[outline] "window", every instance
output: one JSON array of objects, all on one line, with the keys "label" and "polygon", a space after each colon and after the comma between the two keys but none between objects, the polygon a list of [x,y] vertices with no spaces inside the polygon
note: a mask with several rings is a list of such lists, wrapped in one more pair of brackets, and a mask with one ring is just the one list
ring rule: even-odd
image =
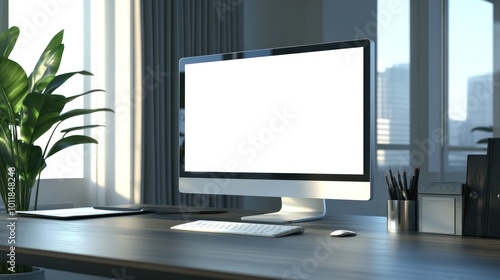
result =
[{"label": "window", "polygon": [[[456,1],[443,0],[438,1],[378,0],[378,17],[377,122],[377,163],[379,172],[385,172],[389,167],[398,168],[411,166],[423,163],[425,180],[452,181],[464,181],[468,154],[485,152],[486,145],[475,144],[479,139],[490,137],[491,133],[471,131],[474,127],[493,125],[493,88],[492,84],[493,62],[493,3],[484,0]],[[420,64],[422,59],[426,60],[422,67],[410,63]],[[422,87],[415,89],[412,84],[419,83]],[[411,24],[420,25],[410,28]],[[416,60],[409,59],[417,56]]]},{"label": "window", "polygon": [[447,124],[448,135],[447,139],[448,151],[446,159],[445,172],[464,172],[466,167],[466,155],[473,153],[484,153],[485,145],[477,145],[477,141],[483,138],[491,137],[492,134],[478,131],[470,132],[476,127],[493,125],[493,35],[493,5],[490,1],[478,0],[470,1],[448,1],[447,36],[448,41],[447,48],[448,52],[447,63],[448,92],[447,99]]},{"label": "window", "polygon": [[410,56],[409,0],[379,0],[378,5],[377,70],[377,162],[379,171],[385,171],[389,166],[396,167],[408,165],[409,157],[410,129],[410,74],[409,70]]},{"label": "window", "polygon": [[[55,34],[64,29],[64,37],[63,42],[65,46],[63,57],[59,72],[61,73],[84,70],[84,12],[84,0],[60,1],[26,0],[22,1],[9,1],[9,26],[18,26],[20,30],[20,36],[10,58],[18,62],[25,70],[29,76],[44,49]],[[42,173],[42,178],[83,178],[84,170],[84,155],[85,147],[81,145],[68,148],[47,160],[47,166]],[[84,92],[84,77],[76,75],[54,93],[69,96]],[[83,126],[83,117],[80,118],[72,118],[64,123],[65,127]],[[68,105],[65,110],[83,107],[83,99],[79,98]],[[48,142],[48,133],[38,140],[37,144],[43,148]],[[64,128],[62,124],[59,130]],[[57,136],[57,131],[54,140]]]},{"label": "window", "polygon": [[[95,113],[78,120],[81,124],[85,122],[103,124],[107,127],[89,131],[91,137],[99,141],[99,145],[76,145],[74,150],[67,149],[59,153],[60,158],[53,157],[44,171],[40,186],[39,209],[47,208],[76,207],[94,205],[114,205],[138,202],[140,198],[137,181],[133,175],[137,172],[133,165],[135,147],[134,136],[139,134],[134,131],[141,126],[134,126],[135,117],[140,108],[135,107],[141,99],[133,95],[141,90],[132,79],[140,74],[140,64],[135,51],[140,52],[140,38],[138,20],[140,0],[109,1],[89,0],[56,1],[48,0],[27,0],[23,1],[9,1],[9,26],[16,25],[20,27],[22,36],[26,36],[29,41],[29,51],[24,51],[28,46],[19,42],[11,57],[17,59],[29,74],[43,50],[53,36],[64,28],[65,32],[64,40],[65,51],[59,73],[83,70],[91,71],[95,76],[89,79],[76,76],[72,77],[70,85],[65,89],[60,88],[58,93],[70,96],[84,92],[90,89],[105,89],[107,94],[96,94],[88,96],[79,104],[74,104],[75,107],[99,108],[104,107],[114,109],[115,113]],[[32,191],[32,204],[36,191]]]}]

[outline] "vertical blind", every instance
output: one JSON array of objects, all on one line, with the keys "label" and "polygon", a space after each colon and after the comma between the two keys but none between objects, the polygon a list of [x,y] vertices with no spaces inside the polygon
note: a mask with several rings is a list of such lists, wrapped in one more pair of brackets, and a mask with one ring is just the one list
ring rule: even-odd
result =
[{"label": "vertical blind", "polygon": [[241,34],[242,22],[241,1],[227,0],[201,1],[193,0],[143,0],[142,5],[142,59],[143,63],[142,130],[142,161],[141,184],[143,203],[196,206],[203,207],[211,206],[220,207],[238,207],[238,199],[231,196],[219,196],[200,194],[180,194],[178,188],[178,179],[179,165],[176,159],[179,151],[179,104],[178,81],[178,62],[181,57],[238,51],[241,45]]}]

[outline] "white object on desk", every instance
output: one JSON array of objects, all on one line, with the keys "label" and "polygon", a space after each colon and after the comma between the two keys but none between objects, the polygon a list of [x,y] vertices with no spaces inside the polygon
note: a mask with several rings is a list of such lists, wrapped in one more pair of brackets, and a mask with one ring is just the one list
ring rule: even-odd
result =
[{"label": "white object on desk", "polygon": [[463,183],[456,183],[439,182],[435,183],[430,183],[422,184],[419,188],[419,231],[427,233],[447,234],[456,235],[462,235],[463,231],[463,221],[464,205],[463,191],[464,187]]},{"label": "white object on desk", "polygon": [[263,224],[234,222],[217,221],[199,220],[198,221],[190,222],[171,227],[171,229],[191,231],[215,233],[221,233],[253,236],[268,237],[279,237],[295,233],[301,233],[306,229],[302,226]]},{"label": "white object on desk", "polygon": [[336,230],[330,233],[330,236],[337,237],[345,237],[356,236],[357,234],[353,231],[348,230],[344,230],[340,229],[341,230]]},{"label": "white object on desk", "polygon": [[73,208],[61,209],[47,210],[25,211],[16,211],[17,216],[36,217],[42,218],[65,219],[70,219],[85,218],[105,216],[109,216],[131,214],[141,213],[144,212],[142,208],[132,209],[122,208],[124,209],[116,208],[108,208],[114,210],[101,209],[94,207],[82,207],[78,208]]}]

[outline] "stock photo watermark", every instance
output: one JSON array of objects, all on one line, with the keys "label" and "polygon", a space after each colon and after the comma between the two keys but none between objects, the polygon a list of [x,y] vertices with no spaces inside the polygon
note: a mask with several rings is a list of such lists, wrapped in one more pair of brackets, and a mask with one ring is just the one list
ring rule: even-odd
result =
[{"label": "stock photo watermark", "polygon": [[8,198],[6,207],[9,215],[7,218],[7,226],[9,233],[7,238],[7,242],[10,246],[9,247],[9,251],[7,254],[8,262],[7,260],[8,268],[7,268],[10,272],[15,273],[16,271],[16,246],[15,248],[16,240],[16,224],[17,220],[16,213],[16,169],[13,167],[8,167],[7,178],[7,190]]},{"label": "stock photo watermark", "polygon": [[[363,28],[356,26],[352,29],[355,33],[354,38],[355,40],[366,39],[375,39],[380,29],[388,28],[392,22],[394,17],[402,13],[402,5],[400,0],[395,0],[388,2],[386,6],[382,8],[377,11],[373,10],[369,12],[373,20],[368,21]],[[352,48],[346,48],[342,50],[342,52],[347,60],[347,61],[351,61],[351,56],[358,56],[362,53],[360,49]]]},{"label": "stock photo watermark", "polygon": [[367,22],[363,28],[357,27],[359,26],[354,27],[355,35],[355,39],[370,38],[375,38],[377,35],[377,29],[383,28],[387,28],[391,24],[393,17],[401,13],[402,9],[401,0],[392,0],[394,1],[389,1],[385,7],[376,11],[372,10],[370,13],[373,18],[373,20]]},{"label": "stock photo watermark", "polygon": [[[450,140],[449,133],[445,132],[446,127],[449,131],[455,129],[460,129],[461,124],[457,122],[448,122],[448,126],[443,128],[439,127],[435,128],[429,133],[429,137],[423,139],[415,138],[412,142],[414,148],[410,151],[409,164],[415,166],[422,165],[429,156],[441,151],[441,147]],[[449,114],[465,118],[466,114],[478,113],[484,109],[485,102],[491,101],[493,94],[493,89],[494,85],[491,80],[483,78],[475,87],[473,90],[473,94],[470,95],[466,106],[460,107],[452,107]],[[401,165],[404,165],[408,160],[401,156],[399,156],[399,161]]]},{"label": "stock photo watermark", "polygon": [[170,74],[170,73],[165,71],[161,71],[160,66],[158,63],[154,68],[151,66],[147,65],[144,69],[144,71],[142,87],[147,90],[152,90],[158,88],[158,86],[166,81]]},{"label": "stock photo watermark", "polygon": [[234,147],[234,158],[228,160],[225,165],[225,172],[229,174],[222,176],[212,176],[212,180],[208,183],[202,186],[202,189],[197,190],[193,198],[194,207],[200,208],[209,206],[210,196],[207,194],[214,194],[221,193],[229,184],[231,180],[231,174],[240,171],[244,165],[258,159],[259,155],[265,151],[277,138],[281,134],[293,123],[297,116],[285,105],[280,108],[273,108],[269,119],[263,122],[263,126],[254,133],[243,138],[239,144]]},{"label": "stock photo watermark", "polygon": [[275,139],[276,135],[284,131],[287,126],[296,118],[296,115],[292,114],[286,106],[283,106],[280,110],[276,109],[273,109],[273,115],[270,119],[267,125],[263,127],[254,135],[249,136],[238,146],[237,151],[240,155],[246,156],[246,161],[252,161],[256,159],[258,153],[266,149],[266,146],[273,142]]},{"label": "stock photo watermark", "polygon": [[19,43],[24,44],[29,44],[30,39],[36,37],[40,32],[40,31],[48,26],[50,22],[50,20],[57,16],[61,11],[63,6],[71,1],[69,0],[47,0],[43,1],[37,1],[38,8],[30,17],[24,16],[22,18],[22,22],[19,27],[24,31],[18,39]]},{"label": "stock photo watermark", "polygon": [[225,20],[227,14],[232,12],[236,10],[243,2],[243,0],[217,0],[212,2],[212,5],[221,21]]},{"label": "stock photo watermark", "polygon": [[310,279],[312,274],[318,269],[321,264],[326,262],[335,252],[334,250],[340,247],[339,243],[334,243],[333,239],[329,237],[318,237],[316,240],[317,244],[314,248],[311,255],[304,258],[300,261],[290,266],[290,268],[283,273],[281,279]]},{"label": "stock photo watermark", "polygon": [[[132,94],[132,99],[118,99],[115,103],[115,114],[111,115],[107,114],[104,115],[104,122],[108,125],[96,128],[94,138],[100,142],[115,129],[115,123],[130,117],[135,106],[141,106],[141,102],[145,100],[155,92],[151,93],[151,92],[162,84],[166,83],[171,73],[165,71],[161,71],[159,63],[155,66],[145,66],[142,78],[144,82],[141,84],[139,89],[142,94],[139,96]],[[90,149],[86,148],[74,147],[66,150],[57,160],[53,160],[46,168],[54,178],[66,178],[69,174],[71,175],[74,170],[83,166],[85,161],[84,159],[91,154]]]},{"label": "stock photo watermark", "polygon": [[111,269],[111,274],[115,277],[111,279],[113,280],[133,280],[137,277],[130,275],[128,275],[125,267],[122,267],[119,272],[116,268]]}]

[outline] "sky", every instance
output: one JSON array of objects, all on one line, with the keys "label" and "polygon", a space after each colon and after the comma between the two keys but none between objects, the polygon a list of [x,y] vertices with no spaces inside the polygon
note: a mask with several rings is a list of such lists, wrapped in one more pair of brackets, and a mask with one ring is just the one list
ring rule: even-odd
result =
[{"label": "sky", "polygon": [[[493,4],[483,0],[449,0],[449,19],[448,23],[449,39],[448,43],[449,51],[448,63],[449,75],[449,118],[456,120],[464,120],[466,116],[467,100],[467,78],[492,72],[493,22]],[[409,0],[378,0],[378,7],[378,64],[377,68],[379,72],[398,64],[409,63]]]}]

